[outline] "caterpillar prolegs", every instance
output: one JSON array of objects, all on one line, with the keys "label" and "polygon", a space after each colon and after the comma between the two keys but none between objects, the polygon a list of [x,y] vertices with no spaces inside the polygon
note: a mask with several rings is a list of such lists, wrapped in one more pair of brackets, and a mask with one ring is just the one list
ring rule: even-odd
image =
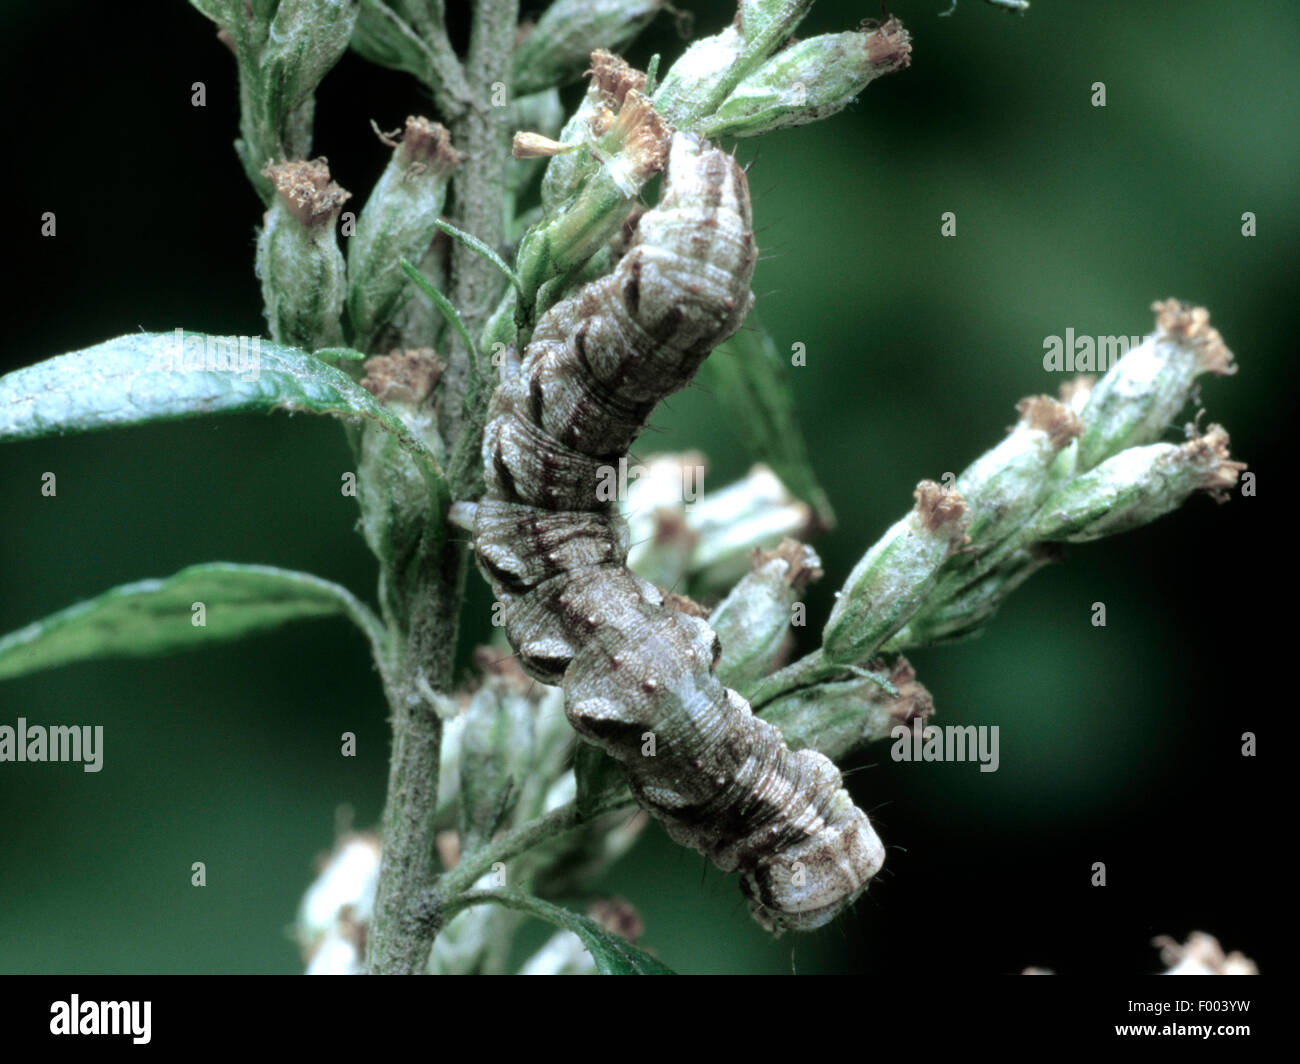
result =
[{"label": "caterpillar prolegs", "polygon": [[[460,519],[472,522],[477,557],[503,608],[507,636],[525,670],[540,681],[563,686],[568,717],[578,733],[622,762],[637,801],[661,821],[672,838],[709,856],[723,871],[738,871],[754,917],[768,929],[812,929],[827,922],[859,895],[883,863],[883,849],[865,814],[855,807],[833,762],[813,750],[789,751],[778,729],[753,715],[747,701],[716,679],[720,642],[704,620],[667,608],[658,589],[626,568],[627,532],[620,514],[597,492],[603,469],[617,464],[661,399],[685,386],[709,352],[739,328],[752,302],[750,282],[756,257],[746,176],[732,157],[680,131],[673,136],[659,203],[641,216],[628,249],[609,274],[586,285],[542,315],[519,363],[509,359],[490,405],[483,447],[487,496]],[[654,756],[642,756],[646,732],[654,735]]]}]

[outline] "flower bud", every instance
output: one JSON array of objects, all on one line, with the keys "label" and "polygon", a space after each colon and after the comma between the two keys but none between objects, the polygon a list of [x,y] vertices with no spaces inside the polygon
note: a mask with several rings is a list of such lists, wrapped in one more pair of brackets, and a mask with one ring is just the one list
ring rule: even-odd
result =
[{"label": "flower bud", "polygon": [[1125,449],[1057,489],[1030,520],[1024,534],[1025,541],[1042,540],[1084,542],[1140,527],[1177,508],[1194,492],[1203,489],[1222,502],[1246,464],[1229,459],[1227,432],[1221,427],[1213,424],[1203,436],[1194,437],[1182,445],[1163,443]]},{"label": "flower bud", "polygon": [[770,468],[760,463],[753,466],[745,477],[717,491],[706,494],[696,506],[687,510],[686,525],[699,539],[691,559],[691,570],[702,590],[730,586],[746,572],[753,550],[774,548],[786,537],[796,537],[808,535],[814,524],[812,511],[808,504],[794,497]]},{"label": "flower bud", "polygon": [[[1061,384],[1058,390],[1060,402],[1076,417],[1080,416],[1089,399],[1097,378],[1090,374],[1080,374]],[[1078,441],[1077,437],[1059,452],[1048,473],[1048,479],[1054,486],[1073,475],[1077,462]]]},{"label": "flower bud", "polygon": [[263,173],[275,184],[276,196],[267,214],[257,243],[256,266],[261,283],[266,316],[272,340],[311,351],[319,347],[342,346],[343,340],[340,320],[346,291],[345,266],[333,232],[340,207],[351,195],[331,181],[325,159],[269,165]]},{"label": "flower bud", "polygon": [[760,39],[783,41],[791,35],[812,7],[813,0],[739,0],[738,20],[740,31],[746,42],[753,42]]},{"label": "flower bud", "polygon": [[[970,510],[969,535],[974,548],[986,548],[997,543],[1037,509],[1050,486],[1048,472],[1058,453],[1082,432],[1082,426],[1078,418],[1063,404],[1047,396],[1025,398],[1016,406],[1021,418],[1003,441],[976,460],[957,478],[955,486]],[[957,561],[972,555],[961,555]]]},{"label": "flower bud", "polygon": [[531,769],[534,741],[532,707],[527,698],[503,695],[492,685],[486,685],[471,698],[461,738],[459,833],[462,848],[469,851],[492,837],[505,822]]},{"label": "flower bud", "polygon": [[699,536],[687,523],[688,501],[696,505],[704,484],[706,462],[703,453],[693,452],[651,454],[644,462],[627,467],[627,492],[620,495],[620,508],[628,526],[630,547],[627,558],[628,567],[650,582],[665,588],[685,587]]},{"label": "flower bud", "polygon": [[347,49],[359,11],[359,5],[353,0],[280,0],[272,18],[261,60],[261,73],[266,112],[270,115],[287,115],[305,101]]},{"label": "flower bud", "polygon": [[[591,80],[586,94],[573,115],[564,126],[558,137],[561,143],[580,145],[592,143],[609,130],[629,91],[644,91],[647,77],[614,54],[598,49],[591,53],[589,73]],[[554,214],[578,191],[586,177],[598,169],[599,163],[588,150],[557,156],[548,166],[541,185],[542,206],[548,216]]]},{"label": "flower bud", "polygon": [[359,974],[363,966],[366,935],[372,915],[380,866],[380,843],[378,837],[370,834],[349,834],[340,839],[334,852],[324,862],[319,875],[301,900],[295,925],[295,936],[302,951],[308,974]]},{"label": "flower bud", "polygon": [[520,196],[546,165],[546,160],[565,151],[576,150],[577,146],[554,140],[561,135],[566,114],[557,90],[548,90],[514,98],[510,105],[510,123],[515,132],[513,150],[514,161],[507,168],[507,186],[510,193],[516,197]]},{"label": "flower bud", "polygon": [[703,485],[704,458],[697,453],[655,455],[631,470],[623,511],[628,521],[631,544],[627,564],[646,579],[663,587],[683,587],[688,580],[706,590],[731,586],[748,570],[752,553],[757,548],[773,549],[784,537],[806,535],[813,521],[809,505],[793,497],[767,466],[755,465],[747,476],[715,492],[696,497]]},{"label": "flower bud", "polygon": [[[368,423],[361,425],[357,441],[357,500],[361,514],[360,527],[364,540],[380,564],[380,601],[384,617],[396,625],[411,613],[410,597],[419,593],[419,584],[408,575],[423,562],[430,522],[439,519],[424,471],[392,433]],[[425,388],[432,388],[433,374],[441,371],[433,359],[421,351],[394,356],[402,362],[383,368],[373,359],[366,364],[368,385],[383,395],[412,433],[427,443],[440,463],[445,459],[444,445],[437,431],[433,406],[408,403],[405,396],[427,395]],[[436,704],[440,713],[453,715],[457,712],[451,699],[440,699]]]},{"label": "flower bud", "polygon": [[578,266],[613,238],[643,185],[649,178],[663,169],[667,161],[670,131],[648,100],[638,90],[629,88],[610,128],[596,144],[600,159],[598,167],[581,179],[579,190],[555,215],[525,236],[518,251],[516,267],[526,296],[530,299],[544,281]]},{"label": "flower bud", "polygon": [[900,725],[909,726],[914,719],[926,719],[933,714],[933,701],[927,689],[917,682],[912,667],[904,657],[898,656],[892,663],[874,662],[872,676],[857,675],[841,680],[826,681],[790,691],[757,710],[763,719],[779,727],[792,751],[810,747],[837,762],[869,743],[889,737],[893,729]]},{"label": "flower bud", "polygon": [[334,929],[321,939],[308,960],[304,975],[364,975],[364,937],[360,942],[345,931]]},{"label": "flower bud", "polygon": [[563,691],[559,688],[538,683],[526,674],[508,647],[480,646],[473,652],[473,662],[483,678],[483,685],[508,707],[511,718],[517,721],[527,718],[531,721],[531,737],[528,744],[528,762],[517,778],[519,818],[527,818],[551,809],[552,790],[567,777],[568,796],[561,800],[566,801],[573,797],[574,734],[564,711]]},{"label": "flower bud", "polygon": [[1151,305],[1156,314],[1156,331],[1122,357],[1092,388],[1080,415],[1085,430],[1078,444],[1075,472],[1086,472],[1126,448],[1145,445],[1157,440],[1187,402],[1196,377],[1206,372],[1221,376],[1236,373],[1232,352],[1225,346],[1218,330],[1209,325],[1209,313],[1202,307],[1190,307],[1171,299]]},{"label": "flower bud", "polygon": [[[941,642],[950,642],[977,634],[992,618],[1006,598],[1038,570],[1060,559],[1062,549],[1053,544],[1038,543],[1014,551],[989,571],[972,579],[967,572],[967,586],[959,586],[962,576],[946,575],[935,594],[928,599],[923,607],[884,647],[887,652],[900,651]],[[955,586],[949,591],[950,579]]]},{"label": "flower bud", "polygon": [[775,54],[757,70],[740,81],[713,114],[703,119],[699,130],[710,137],[728,136],[745,137],[816,121],[842,110],[874,79],[909,65],[911,50],[909,35],[898,20],[893,18],[870,32],[855,31],[817,36],[798,42]]},{"label": "flower bud", "polygon": [[402,258],[419,263],[429,248],[437,229],[436,223],[444,204],[449,178],[463,156],[453,149],[445,127],[421,117],[408,117],[401,142],[395,145],[391,158],[357,219],[356,230],[348,241],[348,313],[354,346],[369,351],[381,329],[391,320],[411,290],[409,280],[399,265]]},{"label": "flower bud", "polygon": [[664,76],[654,93],[653,99],[656,107],[668,123],[678,128],[694,130],[701,119],[711,114],[726,93],[726,82],[745,49],[745,39],[735,25],[730,25],[718,34],[695,42],[678,59]]},{"label": "flower bud", "polygon": [[514,134],[512,145],[512,156],[517,161],[525,161],[551,157],[575,150],[574,145],[568,145],[538,133],[519,131]]},{"label": "flower bud", "polygon": [[465,713],[461,712],[444,718],[439,760],[440,762],[437,806],[441,809],[451,808],[457,800],[460,790],[460,777],[461,745],[464,733]]},{"label": "flower bud", "polygon": [[618,52],[634,39],[663,6],[665,0],[554,0],[515,48],[513,67],[513,91],[522,95],[568,84],[578,78],[594,47]]},{"label": "flower bud", "polygon": [[1152,940],[1152,945],[1159,949],[1162,961],[1170,967],[1162,974],[1171,975],[1259,975],[1258,967],[1255,962],[1239,951],[1225,953],[1217,938],[1204,932],[1192,931],[1186,942],[1181,944],[1169,936],[1158,936]]},{"label": "flower bud", "polygon": [[872,655],[915,614],[930,592],[939,570],[952,553],[967,542],[966,529],[969,519],[966,502],[958,492],[924,480],[916,487],[916,507],[887,531],[856,565],[838,596],[823,635],[823,654],[829,664],[858,664]]},{"label": "flower bud", "polygon": [[218,0],[193,0],[196,7],[220,26],[219,37],[234,52],[239,70],[240,136],[234,146],[248,178],[265,203],[270,207],[276,191],[264,168],[278,161],[304,159],[310,152],[315,88],[347,48],[360,10],[354,0],[280,0],[257,3],[222,2]]},{"label": "flower bud", "polygon": [[1089,374],[1079,374],[1063,384],[1058,389],[1060,402],[1076,415],[1080,414],[1087,404],[1096,381],[1096,376]]},{"label": "flower bud", "polygon": [[774,551],[755,550],[752,555],[750,572],[740,580],[707,620],[721,641],[722,653],[716,672],[723,684],[744,694],[749,693],[777,666],[791,641],[792,610],[806,586],[821,576],[820,560],[812,548],[786,538]]}]

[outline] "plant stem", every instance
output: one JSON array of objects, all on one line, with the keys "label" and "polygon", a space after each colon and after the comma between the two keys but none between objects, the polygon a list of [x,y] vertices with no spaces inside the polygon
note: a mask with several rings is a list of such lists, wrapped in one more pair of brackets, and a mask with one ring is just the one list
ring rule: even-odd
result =
[{"label": "plant stem", "polygon": [[471,103],[471,89],[465,78],[465,73],[446,34],[444,5],[440,0],[426,4],[424,0],[417,0],[405,8],[429,57],[431,76],[429,87],[436,103],[445,116],[449,118]]},{"label": "plant stem", "polygon": [[[408,590],[403,650],[387,685],[393,733],[388,792],[383,820],[383,860],[367,948],[367,970],[374,974],[424,973],[439,926],[427,907],[439,874],[434,847],[442,728],[437,704],[453,688],[455,653],[468,558],[465,542],[445,535],[444,514],[438,513],[421,549],[422,560]],[[463,69],[465,87],[446,83],[431,87],[447,109],[455,147],[467,156],[453,180],[454,224],[496,248],[504,235],[503,201],[508,153],[508,107],[493,107],[494,84],[509,85],[518,9],[517,0],[476,0],[468,54]],[[501,278],[493,264],[458,242],[451,251],[452,300],[472,335],[480,331],[498,294]],[[442,399],[444,439],[455,441],[457,453],[477,453],[482,411],[461,409],[470,379],[487,367],[470,365],[471,352],[454,339]],[[451,490],[456,499],[471,494],[476,475],[458,477]],[[485,406],[487,389],[476,389],[477,407]],[[445,43],[439,19],[439,41]]]},{"label": "plant stem", "polygon": [[459,906],[450,906],[452,900],[466,891],[498,862],[504,862],[529,850],[544,841],[572,830],[589,821],[621,808],[633,805],[635,801],[628,792],[613,795],[599,807],[585,812],[580,810],[575,802],[569,802],[536,819],[520,825],[464,857],[456,867],[441,878],[434,892],[429,898],[428,910],[435,922],[441,924]]},{"label": "plant stem", "polygon": [[446,914],[449,917],[467,908],[482,904],[493,904],[532,916],[554,926],[563,927],[561,920],[567,911],[538,899],[517,891],[487,890],[476,890],[461,894],[447,903]]},{"label": "plant stem", "polygon": [[[495,250],[501,247],[505,234],[504,209],[507,167],[510,159],[508,90],[518,13],[518,0],[474,0],[474,14],[465,66],[470,101],[461,113],[451,117],[452,144],[466,156],[453,178],[451,222]],[[486,373],[487,365],[470,366],[471,354],[458,339],[453,338],[447,370],[442,383],[443,438],[456,441],[457,449],[476,454],[486,389],[479,388],[474,410],[463,406],[472,375]],[[502,280],[494,265],[458,241],[451,249],[452,300],[472,335],[479,335],[499,296]]]},{"label": "plant stem", "polygon": [[452,688],[459,611],[465,575],[465,552],[455,541],[439,536],[417,578],[402,651],[386,678],[385,686],[391,711],[392,743],[387,797],[383,819],[383,856],[373,918],[367,942],[367,969],[373,974],[415,974],[425,972],[436,931],[426,921],[423,902],[433,888],[439,872],[435,848],[442,726],[438,693]]},{"label": "plant stem", "polygon": [[437,873],[434,851],[435,822],[432,813],[437,801],[441,722],[433,707],[416,698],[393,708],[393,739],[387,800],[383,822],[383,857],[374,915],[367,942],[367,970],[372,974],[416,974],[425,971],[434,936],[426,930],[419,909],[408,904],[433,886]]}]

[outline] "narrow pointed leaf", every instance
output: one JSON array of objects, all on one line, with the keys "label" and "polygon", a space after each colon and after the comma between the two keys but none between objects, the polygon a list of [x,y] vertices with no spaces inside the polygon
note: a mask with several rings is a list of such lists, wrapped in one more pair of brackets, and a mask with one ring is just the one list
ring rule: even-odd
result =
[{"label": "narrow pointed leaf", "polygon": [[307,352],[259,338],[237,338],[185,332],[179,343],[176,333],[133,333],[75,352],[57,356],[0,377],[0,441],[30,439],[223,413],[286,411],[315,413],[373,422],[392,434],[417,462],[441,509],[449,502],[449,494],[433,452],[388,409],[340,369]]},{"label": "narrow pointed leaf", "polygon": [[463,320],[449,299],[435,286],[411,263],[404,258],[399,261],[402,268],[421,291],[432,300],[440,312],[461,338],[476,365],[478,361],[477,348]]},{"label": "narrow pointed leaf", "polygon": [[[266,566],[212,563],[189,567],[168,578],[144,580],[122,586],[58,612],[0,638],[0,680],[83,660],[113,656],[144,657],[195,648],[250,635],[296,620],[341,615],[351,619],[365,632],[378,661],[384,637],[378,621],[366,606],[343,587],[309,574]],[[202,626],[197,626],[195,603],[203,603]]]},{"label": "narrow pointed leaf", "polygon": [[831,505],[809,461],[806,444],[796,419],[789,384],[781,377],[785,371],[774,341],[751,313],[743,328],[716,350],[704,363],[700,382],[714,392],[751,457],[768,465],[791,493],[811,505],[822,528],[833,528],[835,519]]},{"label": "narrow pointed leaf", "polygon": [[472,235],[439,218],[435,223],[437,228],[479,255],[499,270],[518,292],[522,293],[522,285],[517,275],[505,261],[485,243]]}]

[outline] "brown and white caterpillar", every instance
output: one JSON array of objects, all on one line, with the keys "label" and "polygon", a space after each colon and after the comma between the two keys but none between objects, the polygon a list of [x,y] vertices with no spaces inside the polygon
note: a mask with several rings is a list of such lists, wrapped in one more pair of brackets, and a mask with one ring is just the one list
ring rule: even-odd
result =
[{"label": "brown and white caterpillar", "polygon": [[[753,300],[750,284],[756,256],[746,175],[731,156],[686,133],[674,133],[659,203],[641,216],[629,248],[609,274],[586,285],[542,315],[520,362],[508,358],[489,408],[483,451],[487,491],[478,506],[461,506],[456,519],[474,531],[476,555],[502,606],[506,634],[524,669],[539,681],[563,686],[568,717],[576,731],[622,763],[637,801],[661,821],[672,838],[705,854],[726,872],[738,870],[754,918],[769,929],[812,929],[827,922],[856,898],[883,863],[883,848],[866,815],[853,805],[835,765],[819,752],[789,750],[777,728],[754,716],[746,700],[720,683],[714,671],[722,648],[707,622],[665,606],[661,591],[626,568],[627,529],[619,513],[597,493],[603,470],[618,463],[661,399],[685,386],[709,352],[739,328]],[[642,756],[646,733],[654,734],[653,756]]]}]

